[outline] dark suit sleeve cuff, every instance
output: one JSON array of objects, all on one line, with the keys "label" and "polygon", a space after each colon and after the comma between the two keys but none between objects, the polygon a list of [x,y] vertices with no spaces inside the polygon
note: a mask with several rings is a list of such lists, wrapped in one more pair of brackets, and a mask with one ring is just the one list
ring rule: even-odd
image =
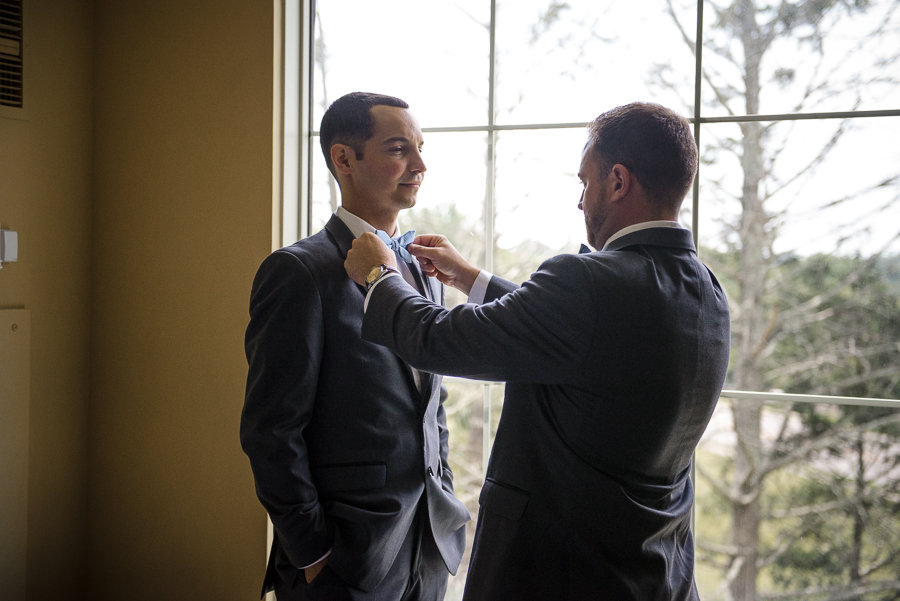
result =
[{"label": "dark suit sleeve cuff", "polygon": [[396,310],[405,299],[412,298],[421,298],[418,292],[406,283],[402,277],[386,277],[370,289],[367,298],[367,306],[362,325],[362,338],[368,341],[387,346],[393,341],[393,318]]}]

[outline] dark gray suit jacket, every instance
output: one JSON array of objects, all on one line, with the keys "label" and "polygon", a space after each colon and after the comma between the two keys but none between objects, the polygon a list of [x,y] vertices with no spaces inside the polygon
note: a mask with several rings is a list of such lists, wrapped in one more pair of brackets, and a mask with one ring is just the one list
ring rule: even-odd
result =
[{"label": "dark gray suit jacket", "polygon": [[[352,586],[371,591],[383,578],[394,560],[424,494],[434,538],[449,571],[455,574],[464,549],[464,526],[470,517],[465,507],[453,495],[452,474],[448,465],[448,440],[441,377],[423,372],[422,392],[417,391],[410,367],[388,349],[360,339],[365,290],[347,277],[343,264],[354,236],[335,215],[321,232],[271,254],[260,266],[251,291],[250,318],[245,341],[249,372],[241,425],[241,444],[250,461],[259,498],[274,523],[275,538],[263,590],[270,590],[279,566],[288,578],[297,568],[313,564],[331,549],[328,566]],[[430,299],[442,304],[443,288],[425,277]]]},{"label": "dark gray suit jacket", "polygon": [[688,475],[692,454],[712,414],[726,374],[729,351],[729,315],[725,293],[711,272],[698,259],[688,230],[655,227],[623,236],[603,252],[552,257],[521,288],[495,277],[488,288],[488,304],[459,306],[450,312],[419,297],[397,277],[386,279],[372,293],[363,327],[363,338],[388,346],[413,365],[436,373],[507,382],[505,401],[480,501],[481,509],[465,595],[465,599],[531,599],[688,600],[697,598],[693,577],[693,544],[688,524],[694,492]]}]

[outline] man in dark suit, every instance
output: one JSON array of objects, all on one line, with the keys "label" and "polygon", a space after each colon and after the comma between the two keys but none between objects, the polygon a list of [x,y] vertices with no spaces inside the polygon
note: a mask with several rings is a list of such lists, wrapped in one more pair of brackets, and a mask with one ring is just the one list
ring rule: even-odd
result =
[{"label": "man in dark suit", "polygon": [[[362,337],[389,347],[414,366],[439,373],[507,382],[504,406],[480,500],[481,507],[464,599],[585,599],[651,601],[697,600],[693,576],[693,545],[689,525],[693,491],[689,476],[691,457],[713,411],[726,374],[729,351],[729,314],[725,294],[713,274],[698,260],[690,233],[676,223],[680,205],[695,176],[698,152],[687,121],[659,105],[636,103],[609,111],[592,122],[579,173],[584,188],[578,205],[584,212],[588,240],[598,251],[552,257],[521,287],[485,273],[465,262],[441,236],[420,236],[410,248],[431,275],[487,302],[461,305],[450,312],[417,296],[399,277],[381,276],[369,292]],[[344,266],[357,282],[374,265],[391,262],[379,239],[366,236],[356,241]]]},{"label": "man in dark suit", "polygon": [[[322,148],[329,167],[341,187],[342,205],[321,232],[271,254],[262,264],[253,283],[245,345],[250,370],[241,422],[241,445],[250,459],[258,496],[274,524],[274,538],[262,593],[274,589],[278,600],[441,600],[450,574],[455,573],[464,550],[468,511],[453,495],[452,473],[448,465],[448,434],[443,402],[446,395],[439,376],[412,369],[388,349],[360,339],[365,289],[347,278],[342,265],[355,236],[381,229],[381,236],[396,236],[398,212],[413,206],[426,169],[421,157],[422,132],[404,101],[386,96],[355,92],[333,102],[321,124]],[[417,263],[407,254],[408,261],[392,264],[428,302],[443,303],[443,286],[422,275]]]}]

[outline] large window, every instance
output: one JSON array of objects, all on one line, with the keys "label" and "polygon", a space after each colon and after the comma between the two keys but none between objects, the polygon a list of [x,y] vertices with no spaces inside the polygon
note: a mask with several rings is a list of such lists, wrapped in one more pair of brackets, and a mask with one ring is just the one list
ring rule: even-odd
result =
[{"label": "large window", "polygon": [[[416,207],[401,216],[401,226],[444,233],[474,262],[509,279],[523,282],[544,259],[561,252],[576,252],[584,237],[577,172],[587,122],[604,110],[635,100],[656,101],[690,117],[703,155],[696,187],[683,206],[682,222],[693,230],[703,259],[723,281],[731,302],[733,342],[727,387],[696,459],[698,585],[703,599],[900,599],[900,592],[900,380],[900,2],[896,0],[806,0],[767,4],[752,1],[616,0],[397,0],[388,4],[363,0],[288,0],[285,9],[287,28],[296,27],[286,46],[286,89],[297,92],[285,102],[285,199],[284,238],[286,244],[323,227],[339,198],[319,151],[316,131],[327,104],[344,93],[363,89],[406,99],[425,132],[427,175]],[[450,380],[451,458],[459,495],[475,515],[486,458],[502,407],[502,385]],[[468,555],[447,596],[459,598]]]}]

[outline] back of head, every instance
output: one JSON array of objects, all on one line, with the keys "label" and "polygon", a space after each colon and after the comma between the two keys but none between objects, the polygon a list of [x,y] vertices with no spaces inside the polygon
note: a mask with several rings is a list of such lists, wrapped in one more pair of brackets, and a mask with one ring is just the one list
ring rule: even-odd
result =
[{"label": "back of head", "polygon": [[383,105],[407,109],[409,105],[401,99],[385,95],[362,92],[353,92],[340,97],[331,104],[323,117],[320,129],[320,142],[327,165],[332,174],[337,177],[331,157],[331,147],[335,144],[344,144],[354,149],[357,159],[363,158],[364,143],[374,135],[374,120],[369,109],[375,106]]},{"label": "back of head", "polygon": [[651,103],[630,103],[613,109],[597,117],[589,126],[589,148],[598,155],[600,165],[605,175],[616,163],[625,166],[640,183],[646,192],[651,202],[668,209],[677,209],[692,185],[698,162],[698,152],[690,123],[675,112],[660,105]]}]

